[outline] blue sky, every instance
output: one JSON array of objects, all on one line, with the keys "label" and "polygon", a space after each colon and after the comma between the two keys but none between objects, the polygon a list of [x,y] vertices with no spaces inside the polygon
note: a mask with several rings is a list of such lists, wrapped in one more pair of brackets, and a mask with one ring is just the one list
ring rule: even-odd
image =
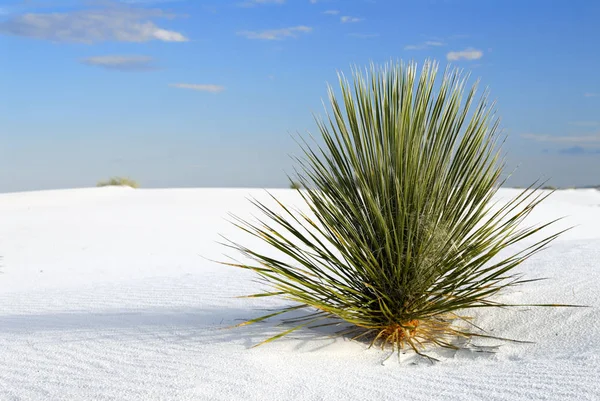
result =
[{"label": "blue sky", "polygon": [[593,0],[454,0],[408,1],[360,0],[84,1],[0,1],[0,192],[37,189],[93,186],[98,180],[115,175],[130,175],[146,187],[286,186],[293,164],[289,156],[299,154],[292,135],[317,132],[311,113],[323,114],[321,101],[326,95],[326,82],[336,82],[336,70],[348,72],[352,64],[382,63],[394,59],[422,62],[429,58],[472,71],[497,101],[503,129],[509,135],[505,145],[509,169],[521,165],[509,183],[523,186],[540,177],[560,186],[600,184],[600,2]]}]

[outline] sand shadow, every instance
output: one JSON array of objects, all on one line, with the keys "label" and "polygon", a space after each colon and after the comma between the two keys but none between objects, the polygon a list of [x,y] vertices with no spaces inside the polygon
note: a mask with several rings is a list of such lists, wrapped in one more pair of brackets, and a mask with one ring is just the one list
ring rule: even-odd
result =
[{"label": "sand shadow", "polygon": [[[237,344],[249,349],[266,340],[293,327],[293,323],[276,318],[262,322],[240,327],[235,326],[248,320],[273,312],[273,309],[204,309],[200,308],[170,309],[154,309],[134,310],[81,311],[40,314],[6,315],[0,317],[0,334],[15,335],[19,338],[25,336],[35,339],[45,339],[59,337],[65,342],[87,341],[97,339],[152,341],[158,340],[183,345],[196,346],[204,344]],[[369,342],[365,339],[352,341],[349,335],[339,335],[338,331],[351,327],[340,320],[326,319],[316,324],[332,323],[330,326],[312,327],[304,327],[276,341],[293,344],[292,349],[299,352],[316,352],[342,342],[358,344],[364,349],[368,348]],[[467,358],[471,359],[488,357],[496,351],[498,347],[481,347],[458,341],[459,350],[441,349],[432,349],[428,354],[437,359]],[[404,364],[420,364],[429,361],[409,349],[400,351],[398,360]],[[382,362],[396,359],[389,349],[382,351],[374,347],[373,351],[381,355]],[[297,318],[312,310],[306,309],[287,314],[288,319]]]}]

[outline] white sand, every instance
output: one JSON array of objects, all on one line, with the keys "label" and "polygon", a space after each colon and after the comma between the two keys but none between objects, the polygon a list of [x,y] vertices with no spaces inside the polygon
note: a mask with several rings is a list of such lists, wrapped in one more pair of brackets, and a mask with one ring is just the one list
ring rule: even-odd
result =
[{"label": "white sand", "polygon": [[[247,300],[233,297],[260,291],[252,273],[211,263],[203,257],[222,259],[223,248],[215,243],[221,233],[244,239],[223,219],[229,211],[247,217],[253,210],[245,198],[249,194],[263,198],[262,190],[223,189],[133,190],[119,187],[0,195],[0,400],[351,400],[410,399],[431,400],[600,400],[600,237],[600,190],[558,191],[532,215],[531,222],[567,216],[556,228],[579,225],[518,269],[529,277],[551,278],[524,286],[502,298],[511,302],[553,302],[586,304],[594,307],[577,309],[523,309],[479,311],[477,322],[498,336],[535,341],[532,345],[479,340],[482,345],[501,344],[493,354],[464,351],[456,353],[430,352],[442,361],[434,365],[421,362],[409,354],[382,362],[389,354],[341,339],[331,340],[309,329],[265,346],[249,349],[275,331],[267,324],[229,330],[224,328],[264,313],[263,309],[285,304],[275,299]],[[286,190],[273,191],[286,202],[299,202],[296,193]],[[500,198],[516,195],[516,190],[501,189]]]}]

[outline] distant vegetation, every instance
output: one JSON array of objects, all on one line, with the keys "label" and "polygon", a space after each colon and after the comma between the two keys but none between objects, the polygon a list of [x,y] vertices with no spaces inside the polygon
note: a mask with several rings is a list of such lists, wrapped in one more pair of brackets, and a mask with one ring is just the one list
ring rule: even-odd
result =
[{"label": "distant vegetation", "polygon": [[289,186],[290,190],[291,189],[297,190],[302,188],[302,184],[296,181],[292,181]]},{"label": "distant vegetation", "polygon": [[97,183],[97,187],[114,186],[128,186],[132,188],[138,188],[139,184],[135,181],[129,178],[123,177],[113,177],[109,179],[104,181],[100,181]]}]

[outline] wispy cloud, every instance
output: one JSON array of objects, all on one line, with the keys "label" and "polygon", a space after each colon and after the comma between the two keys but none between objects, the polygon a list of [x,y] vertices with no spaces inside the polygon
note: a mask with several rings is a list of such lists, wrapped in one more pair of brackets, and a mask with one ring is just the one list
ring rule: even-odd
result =
[{"label": "wispy cloud", "polygon": [[301,34],[311,33],[313,27],[305,26],[301,25],[301,26],[290,27],[286,28],[276,29],[257,31],[241,31],[236,34],[243,36],[249,39],[268,40],[282,40],[288,38],[293,38],[297,37]]},{"label": "wispy cloud", "polygon": [[600,121],[575,121],[568,123],[571,125],[583,127],[593,127],[600,126]]},{"label": "wispy cloud", "polygon": [[375,38],[380,36],[380,34],[376,33],[349,33],[348,36],[363,39],[370,39]]},{"label": "wispy cloud", "polygon": [[338,10],[327,10],[323,12],[323,14],[330,15],[337,15],[341,12]]},{"label": "wispy cloud", "polygon": [[568,155],[583,155],[596,154],[600,154],[600,149],[587,149],[583,147],[579,146],[572,146],[574,147],[570,147],[557,150],[559,154]]},{"label": "wispy cloud", "polygon": [[561,154],[579,155],[584,154],[587,152],[585,148],[578,146],[573,146],[575,147],[564,148],[559,150],[558,153]]},{"label": "wispy cloud", "polygon": [[584,97],[596,97],[600,96],[600,94],[596,93],[595,93],[587,92],[589,93],[584,93]]},{"label": "wispy cloud", "polygon": [[200,84],[178,83],[173,84],[168,85],[175,88],[176,88],[207,92],[214,93],[219,93],[224,91],[225,87],[219,85],[209,84]]},{"label": "wispy cloud", "polygon": [[113,70],[126,71],[147,71],[156,69],[153,58],[148,56],[132,55],[129,56],[125,55],[107,55],[105,56],[98,56],[90,57],[80,60],[83,64],[100,67]]},{"label": "wispy cloud", "polygon": [[445,43],[441,41],[426,41],[424,42],[419,44],[413,45],[408,45],[403,48],[406,50],[421,50],[430,48],[435,47],[440,47],[445,45]]},{"label": "wispy cloud", "polygon": [[523,138],[533,140],[539,142],[564,143],[591,144],[596,144],[600,143],[600,132],[589,135],[577,135],[569,136],[571,135],[557,136],[550,135],[530,134],[530,133],[521,135]]},{"label": "wispy cloud", "polygon": [[426,40],[419,43],[406,45],[403,50],[421,50],[445,46],[449,43],[453,42],[457,40],[463,39],[468,37],[468,35],[459,34],[456,34],[443,37],[438,37],[428,36]]},{"label": "wispy cloud", "polygon": [[466,60],[470,61],[479,59],[483,57],[483,52],[480,50],[472,48],[468,48],[461,51],[452,51],[447,54],[447,60],[451,61]]},{"label": "wispy cloud", "polygon": [[244,7],[253,7],[261,5],[278,4],[280,5],[285,3],[287,1],[285,0],[247,0],[237,4],[239,5],[237,6]]},{"label": "wispy cloud", "polygon": [[170,3],[174,3],[186,1],[187,0],[119,0],[120,3],[131,4],[142,5],[157,4]]},{"label": "wispy cloud", "polygon": [[131,42],[145,42],[155,40],[167,42],[184,42],[189,39],[181,33],[161,28],[154,23],[152,19],[161,18],[172,18],[173,16],[156,9],[151,10],[146,9],[118,8],[94,9],[60,13],[28,13],[0,22],[0,34],[12,35],[57,42],[76,42],[89,44],[106,41]]},{"label": "wispy cloud", "polygon": [[354,23],[362,21],[363,19],[361,18],[349,16],[343,16],[339,18],[342,23]]}]

